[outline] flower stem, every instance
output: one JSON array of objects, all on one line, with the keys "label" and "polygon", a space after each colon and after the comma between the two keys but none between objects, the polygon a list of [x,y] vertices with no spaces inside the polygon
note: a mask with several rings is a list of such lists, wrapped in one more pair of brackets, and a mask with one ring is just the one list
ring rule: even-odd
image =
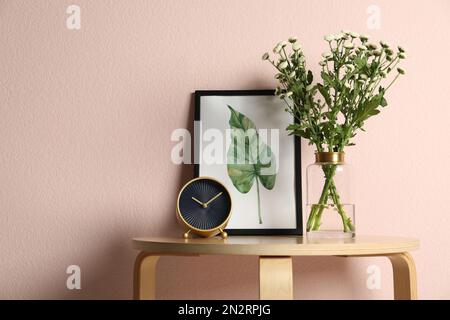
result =
[{"label": "flower stem", "polygon": [[334,165],[330,167],[328,166],[322,166],[326,179],[326,181],[324,187],[325,194],[320,199],[320,205],[318,209],[317,215],[316,224],[314,227],[314,230],[318,230],[320,227],[323,211],[327,206],[327,202],[331,187],[334,183],[333,177],[334,177],[336,169],[336,165]]},{"label": "flower stem", "polygon": [[333,200],[333,201],[337,208],[338,212],[341,217],[343,223],[344,231],[345,232],[354,231],[355,229],[350,218],[347,215],[340,201],[340,197],[338,193],[335,185],[334,182],[333,183],[330,187],[330,194]]},{"label": "flower stem", "polygon": [[308,219],[307,226],[307,231],[315,231],[319,230],[321,223],[321,219],[323,211],[327,206],[327,202],[329,195],[337,209],[341,217],[343,225],[343,231],[346,232],[354,231],[355,229],[353,224],[351,220],[347,215],[344,208],[341,203],[339,194],[338,193],[334,181],[334,177],[336,170],[337,165],[327,166],[325,165],[321,167],[324,172],[326,178],[318,204],[314,204],[311,209],[310,215]]},{"label": "flower stem", "polygon": [[320,197],[318,203],[312,206],[310,215],[307,224],[307,231],[314,231],[318,230],[320,226],[321,218],[323,211],[326,206],[327,201],[330,187],[333,182],[333,178],[335,171],[335,166],[332,167],[332,170],[329,171],[326,166],[322,166],[325,176],[326,180]]}]

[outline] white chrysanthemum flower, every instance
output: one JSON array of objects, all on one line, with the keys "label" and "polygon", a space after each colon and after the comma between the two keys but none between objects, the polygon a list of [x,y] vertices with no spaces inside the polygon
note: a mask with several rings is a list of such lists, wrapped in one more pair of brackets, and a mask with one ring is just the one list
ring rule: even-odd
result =
[{"label": "white chrysanthemum flower", "polygon": [[322,52],[322,57],[326,59],[333,57],[333,54],[330,52],[324,52],[323,54]]},{"label": "white chrysanthemum flower", "polygon": [[278,66],[279,69],[284,69],[288,67],[288,63],[287,61],[283,61],[279,63]]},{"label": "white chrysanthemum flower", "polygon": [[375,50],[371,53],[375,56],[380,56],[381,54],[382,53],[378,50]]},{"label": "white chrysanthemum flower", "polygon": [[328,36],[327,34],[324,38],[324,40],[328,41],[329,42],[334,41],[332,40],[336,40],[335,39],[334,35],[330,34]]},{"label": "white chrysanthemum flower", "polygon": [[314,84],[309,84],[311,85],[306,86],[305,90],[306,88],[306,91],[310,91],[313,90],[314,86]]},{"label": "white chrysanthemum flower", "polygon": [[354,48],[354,44],[350,42],[347,42],[343,44],[344,48],[349,49],[350,49]]},{"label": "white chrysanthemum flower", "polygon": [[401,53],[398,55],[399,59],[406,59],[406,54],[405,53]]},{"label": "white chrysanthemum flower", "polygon": [[398,73],[402,75],[406,74],[405,73],[404,69],[400,68],[397,68]]},{"label": "white chrysanthemum flower", "polygon": [[346,38],[346,35],[344,33],[340,33],[335,36],[336,40],[338,40]]},{"label": "white chrysanthemum flower", "polygon": [[359,77],[359,79],[366,80],[368,79],[367,75],[363,74],[360,74]]},{"label": "white chrysanthemum flower", "polygon": [[370,36],[364,35],[360,35],[360,37],[359,37],[362,42],[364,42],[368,41],[369,37]]},{"label": "white chrysanthemum flower", "polygon": [[294,72],[293,70],[289,75],[290,78],[294,78],[296,74],[295,70]]},{"label": "white chrysanthemum flower", "polygon": [[390,44],[389,43],[384,41],[380,41],[380,45],[384,48],[389,48],[390,46]]},{"label": "white chrysanthemum flower", "polygon": [[388,75],[387,74],[385,71],[380,71],[380,76],[384,78]]},{"label": "white chrysanthemum flower", "polygon": [[274,53],[279,54],[281,52],[282,48],[282,46],[278,44],[273,50]]},{"label": "white chrysanthemum flower", "polygon": [[346,35],[349,35],[350,33],[350,31],[348,30],[342,30],[341,32]]},{"label": "white chrysanthemum flower", "polygon": [[291,43],[294,43],[298,41],[298,38],[296,37],[291,37],[287,40]]},{"label": "white chrysanthemum flower", "polygon": [[367,50],[367,47],[364,45],[360,45],[359,47],[358,45],[358,49],[363,50]]},{"label": "white chrysanthemum flower", "polygon": [[263,54],[262,59],[263,60],[268,60],[269,59],[269,55],[267,52]]},{"label": "white chrysanthemum flower", "polygon": [[293,43],[292,46],[293,50],[295,51],[299,51],[301,49],[301,45],[299,41],[297,41]]},{"label": "white chrysanthemum flower", "polygon": [[322,61],[321,62],[320,60],[319,65],[323,67],[324,66],[326,66],[326,62]]},{"label": "white chrysanthemum flower", "polygon": [[398,47],[399,52],[400,52],[404,53],[405,51],[403,47],[399,46]]},{"label": "white chrysanthemum flower", "polygon": [[293,94],[293,92],[289,91],[287,93],[286,91],[285,97],[288,98],[292,96]]},{"label": "white chrysanthemum flower", "polygon": [[358,33],[354,32],[350,32],[350,36],[353,38],[358,38],[360,35]]},{"label": "white chrysanthemum flower", "polygon": [[377,49],[377,45],[373,43],[370,43],[367,45],[368,49],[375,50]]},{"label": "white chrysanthemum flower", "polygon": [[305,57],[304,56],[300,56],[298,60],[300,63],[304,63],[305,61]]},{"label": "white chrysanthemum flower", "polygon": [[279,44],[282,48],[285,47],[287,46],[285,45],[289,44],[285,41],[280,42]]}]

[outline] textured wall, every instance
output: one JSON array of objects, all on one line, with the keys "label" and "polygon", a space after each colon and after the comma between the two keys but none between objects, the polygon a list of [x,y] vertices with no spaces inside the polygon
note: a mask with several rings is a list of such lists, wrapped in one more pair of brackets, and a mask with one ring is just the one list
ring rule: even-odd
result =
[{"label": "textured wall", "polygon": [[[191,92],[197,89],[249,89],[274,87],[273,69],[260,61],[260,56],[278,41],[293,35],[299,36],[315,72],[320,53],[326,48],[321,36],[345,28],[403,45],[408,50],[407,73],[389,93],[390,106],[379,116],[367,123],[367,133],[358,137],[357,146],[348,151],[348,158],[355,166],[357,191],[356,195],[358,232],[367,234],[406,235],[421,237],[422,247],[415,254],[419,276],[419,294],[421,298],[450,298],[450,253],[448,196],[450,168],[445,162],[450,156],[449,110],[448,102],[450,66],[445,60],[449,55],[450,1],[305,1],[217,0],[49,1],[1,0],[0,5],[0,298],[131,298],[133,252],[129,238],[138,235],[180,235],[173,210],[178,187],[191,175],[191,168],[173,165],[170,160],[172,129],[190,126],[192,120]],[[257,298],[257,260],[253,258],[163,258],[159,266],[159,298]],[[295,258],[295,298],[392,298],[392,277],[388,262],[382,259]],[[82,290],[66,290],[66,266],[78,264],[82,271]],[[365,269],[372,263],[382,269],[382,286],[380,290],[367,290]],[[73,31],[66,29],[66,7],[74,3],[81,7],[81,29]],[[381,8],[381,29],[369,30],[367,8],[372,2]],[[303,166],[312,161],[312,151],[304,147]]]}]

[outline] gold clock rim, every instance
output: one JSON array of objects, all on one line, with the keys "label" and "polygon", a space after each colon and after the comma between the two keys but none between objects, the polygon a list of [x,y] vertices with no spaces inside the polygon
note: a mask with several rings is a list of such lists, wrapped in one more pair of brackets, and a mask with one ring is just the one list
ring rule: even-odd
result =
[{"label": "gold clock rim", "polygon": [[[216,179],[212,177],[206,176],[201,176],[196,178],[192,179],[185,183],[179,192],[177,199],[177,215],[185,225],[192,231],[204,234],[212,232],[217,231],[223,230],[223,228],[228,222],[231,217],[232,209],[233,205],[231,195],[227,187],[223,183]],[[218,226],[211,229],[199,229],[190,225],[182,216],[180,211],[179,204],[180,198],[182,193],[189,184],[199,180],[210,180],[214,181],[220,185],[225,189],[228,194],[230,201],[230,209],[226,218],[223,223]]]}]

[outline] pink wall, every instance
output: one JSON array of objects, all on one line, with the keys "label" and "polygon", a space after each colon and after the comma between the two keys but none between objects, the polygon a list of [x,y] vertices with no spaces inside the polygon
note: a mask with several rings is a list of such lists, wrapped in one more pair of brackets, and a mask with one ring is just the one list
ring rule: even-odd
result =
[{"label": "pink wall", "polygon": [[[367,133],[358,137],[357,146],[348,151],[348,160],[355,165],[357,191],[356,196],[358,233],[369,234],[418,236],[423,244],[415,254],[419,276],[419,294],[422,299],[450,298],[450,249],[448,200],[450,168],[444,161],[449,159],[449,58],[450,1],[305,1],[217,0],[49,1],[1,0],[0,8],[0,298],[131,298],[133,252],[129,238],[138,235],[180,235],[173,210],[178,187],[191,175],[191,168],[175,166],[170,159],[172,129],[189,126],[192,121],[191,92],[197,89],[249,89],[274,87],[273,70],[259,58],[278,41],[295,34],[301,39],[312,66],[316,66],[324,46],[322,35],[345,28],[407,47],[406,75],[389,94],[390,106],[378,117],[367,123]],[[159,267],[159,298],[257,298],[257,260],[253,258],[163,258]],[[392,298],[392,277],[388,262],[383,259],[304,258],[295,260],[295,298]],[[72,264],[80,265],[82,272],[82,290],[67,291],[65,269]],[[74,3],[81,7],[81,30],[71,31],[66,28],[66,7]],[[366,268],[373,263],[382,270],[381,290],[366,289]],[[372,3],[381,7],[381,29],[368,31],[366,9]],[[312,161],[312,150],[304,148],[303,166]]]}]

